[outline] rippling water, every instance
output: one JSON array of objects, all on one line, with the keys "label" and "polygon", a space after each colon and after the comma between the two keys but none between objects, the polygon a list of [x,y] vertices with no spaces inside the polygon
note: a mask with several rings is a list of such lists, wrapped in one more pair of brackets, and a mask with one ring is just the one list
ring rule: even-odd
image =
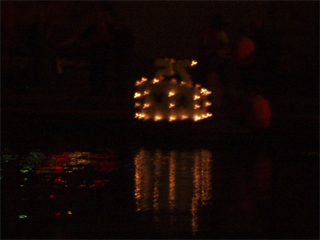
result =
[{"label": "rippling water", "polygon": [[[65,238],[152,237],[167,236],[173,238],[180,236],[213,238],[221,236],[273,236],[280,232],[290,232],[302,222],[290,219],[292,209],[295,215],[310,224],[309,218],[315,216],[311,211],[316,209],[316,198],[303,201],[317,185],[310,185],[306,189],[300,186],[291,186],[289,180],[299,179],[298,184],[307,184],[310,179],[299,175],[299,170],[309,171],[312,178],[318,173],[309,169],[312,164],[307,167],[303,164],[283,162],[279,164],[279,159],[273,159],[267,151],[216,151],[203,148],[184,150],[168,150],[157,148],[150,149],[142,147],[133,151],[131,157],[124,158],[112,149],[100,149],[95,152],[54,152],[48,153],[37,150],[31,151],[26,154],[19,154],[6,148],[2,153],[2,179],[3,205],[2,218],[7,221],[3,225],[3,233],[7,236],[17,238]],[[309,204],[303,213],[296,209],[295,204]]]}]

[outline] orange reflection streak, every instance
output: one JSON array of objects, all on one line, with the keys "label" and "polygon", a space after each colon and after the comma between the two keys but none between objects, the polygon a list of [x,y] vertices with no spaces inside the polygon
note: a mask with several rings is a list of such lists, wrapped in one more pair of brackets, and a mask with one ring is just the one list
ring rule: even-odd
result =
[{"label": "orange reflection streak", "polygon": [[176,168],[177,154],[175,151],[171,151],[170,153],[169,172],[169,206],[170,210],[174,210],[176,205],[175,200],[176,202]]},{"label": "orange reflection streak", "polygon": [[202,195],[202,204],[204,205],[206,204],[208,200],[210,200],[212,196],[211,193],[212,185],[212,181],[211,176],[212,178],[211,171],[211,152],[210,152],[206,150],[202,150],[201,152],[202,158],[202,182],[202,191],[201,189]]},{"label": "orange reflection streak", "polygon": [[141,209],[141,196],[142,180],[141,176],[142,172],[142,160],[144,155],[144,151],[145,150],[141,149],[134,159],[135,163],[135,198],[137,207],[137,211],[140,211]]},{"label": "orange reflection streak", "polygon": [[155,157],[155,163],[154,161],[155,167],[155,180],[153,196],[153,204],[154,210],[158,211],[159,209],[159,190],[160,184],[161,170],[160,172],[162,155],[160,150],[156,150]]},{"label": "orange reflection streak", "polygon": [[198,219],[199,221],[198,210],[199,202],[201,195],[200,186],[201,188],[201,162],[199,150],[195,152],[194,167],[193,173],[194,177],[194,189],[193,193],[191,209],[192,219],[192,232],[194,233],[198,232]]},{"label": "orange reflection streak", "polygon": [[185,221],[187,227],[195,233],[199,230],[199,206],[205,204],[212,198],[212,167],[211,152],[206,150],[199,150],[192,152],[182,152],[172,151],[165,153],[158,149],[154,153],[141,149],[135,157],[135,198],[137,206],[137,211],[155,210],[154,221],[155,225],[160,221],[163,215],[159,215],[159,211],[169,211],[170,217],[165,219],[168,228],[175,229],[182,224],[173,213],[177,211],[190,211],[190,221]]}]

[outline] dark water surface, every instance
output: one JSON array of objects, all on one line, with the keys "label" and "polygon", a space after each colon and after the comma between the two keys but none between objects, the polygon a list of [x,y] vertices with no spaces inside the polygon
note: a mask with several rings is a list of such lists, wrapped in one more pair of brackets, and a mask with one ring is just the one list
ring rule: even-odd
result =
[{"label": "dark water surface", "polygon": [[208,129],[206,123],[196,125],[192,122],[183,124],[144,123],[123,119],[113,120],[69,117],[69,118],[33,116],[7,118],[3,121],[2,138],[1,174],[2,194],[2,238],[73,238],[278,238],[319,238],[319,157],[318,144],[314,135],[307,137],[298,133],[275,131],[268,134],[236,133],[214,133]]}]

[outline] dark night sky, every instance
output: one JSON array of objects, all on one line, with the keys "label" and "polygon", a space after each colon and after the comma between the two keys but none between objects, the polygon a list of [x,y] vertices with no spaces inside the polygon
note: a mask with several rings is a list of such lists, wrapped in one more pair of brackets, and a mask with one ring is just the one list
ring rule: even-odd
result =
[{"label": "dark night sky", "polygon": [[[60,1],[40,2],[35,1],[31,2],[14,2],[15,7],[14,18],[16,30],[20,31],[28,26],[33,20],[37,12],[44,12],[54,24],[67,26],[74,32],[80,31],[86,25],[90,18],[90,14],[100,6],[112,7],[115,13],[129,19],[130,25],[136,40],[134,52],[135,65],[150,63],[154,58],[163,57],[170,57],[182,59],[187,58],[195,58],[197,53],[196,48],[196,33],[209,23],[210,17],[215,14],[220,14],[227,24],[226,30],[232,43],[237,40],[239,27],[248,26],[251,21],[262,20],[275,35],[278,44],[285,47],[283,50],[284,54],[280,60],[279,69],[293,71],[318,73],[319,31],[319,5],[317,1],[300,2],[290,1],[271,2],[267,1],[252,1],[248,2],[242,1],[208,1],[204,2],[196,1],[117,1],[100,3],[91,1],[78,1],[68,2]],[[6,8],[2,8],[2,18],[5,25],[8,19]]]}]

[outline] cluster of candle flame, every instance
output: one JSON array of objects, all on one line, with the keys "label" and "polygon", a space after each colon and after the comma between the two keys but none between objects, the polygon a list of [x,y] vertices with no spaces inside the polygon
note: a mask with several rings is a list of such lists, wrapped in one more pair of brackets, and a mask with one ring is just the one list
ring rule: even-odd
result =
[{"label": "cluster of candle flame", "polygon": [[[206,110],[211,104],[211,102],[207,100],[207,96],[212,93],[208,89],[202,88],[201,85],[197,84],[193,87],[189,85],[184,81],[178,82],[176,78],[169,81],[163,81],[163,79],[153,78],[151,82],[146,78],[142,76],[141,80],[136,81],[136,86],[138,87],[138,91],[133,95],[136,100],[135,106],[138,110],[136,113],[135,118],[146,120],[151,119],[155,121],[164,120],[173,121],[178,120],[193,119],[194,121],[198,121],[212,116],[212,114]],[[177,106],[177,95],[184,97],[191,103],[183,108]],[[164,99],[160,103],[155,100],[151,93],[162,94]]]}]

